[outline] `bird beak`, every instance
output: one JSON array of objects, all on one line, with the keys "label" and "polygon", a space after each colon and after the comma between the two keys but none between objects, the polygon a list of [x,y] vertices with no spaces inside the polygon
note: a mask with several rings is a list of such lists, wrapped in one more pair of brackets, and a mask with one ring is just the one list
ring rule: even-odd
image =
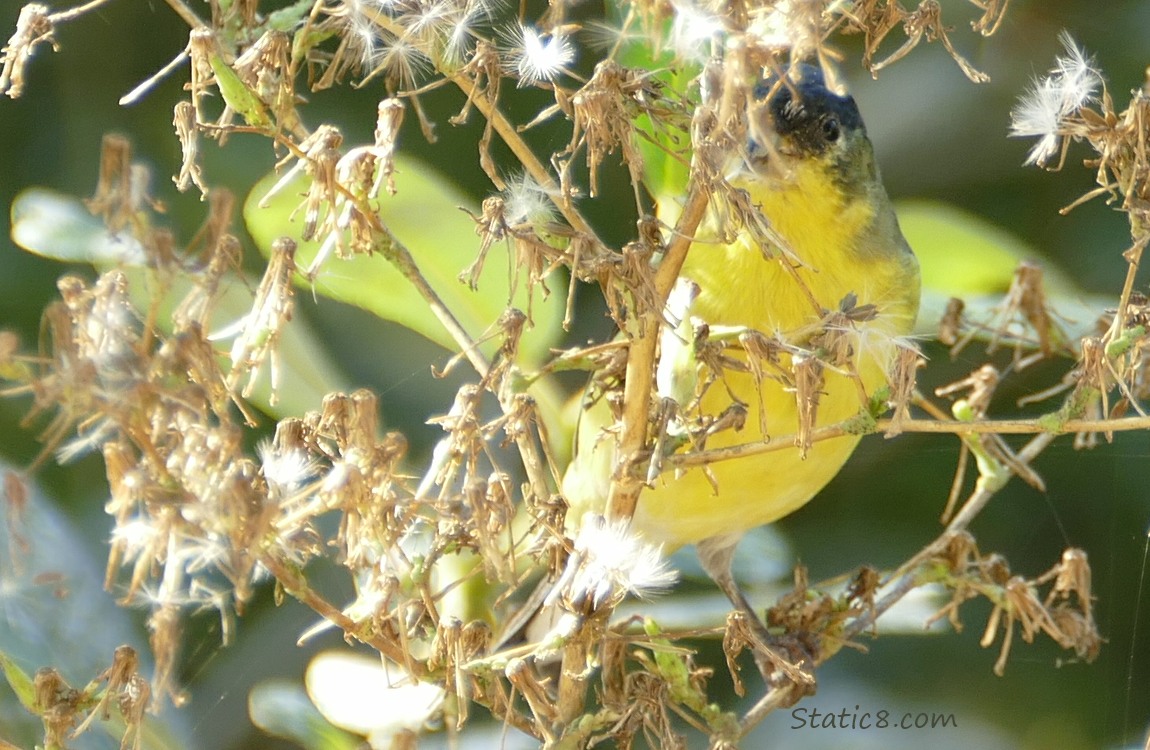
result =
[{"label": "bird beak", "polygon": [[786,140],[778,134],[767,101],[757,101],[748,106],[747,135],[742,167],[746,172],[762,177],[784,177],[789,171],[787,166],[794,154],[794,150]]}]

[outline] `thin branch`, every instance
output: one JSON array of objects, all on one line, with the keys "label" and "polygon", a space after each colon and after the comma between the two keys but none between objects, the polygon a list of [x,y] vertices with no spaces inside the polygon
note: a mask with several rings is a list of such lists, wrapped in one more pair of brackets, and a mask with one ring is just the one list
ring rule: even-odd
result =
[{"label": "thin branch", "polygon": [[114,0],[91,0],[88,3],[51,14],[48,18],[50,22],[55,23],[70,21],[80,16],[101,6],[111,2]]},{"label": "thin branch", "polygon": [[778,709],[792,705],[795,700],[795,686],[792,682],[772,686],[754,706],[744,715],[739,724],[739,737],[743,738],[756,726],[771,713]]},{"label": "thin branch", "polygon": [[696,186],[690,193],[655,278],[655,301],[653,307],[640,316],[638,333],[629,346],[623,397],[624,412],[622,417],[623,431],[617,454],[616,475],[611,486],[606,515],[608,519],[628,519],[633,516],[643,484],[642,473],[634,471],[646,444],[652,381],[655,371],[658,334],[666,301],[683,265],[695,232],[705,213],[708,203],[707,193],[694,181]]},{"label": "thin branch", "polygon": [[260,557],[260,561],[284,588],[287,593],[312,609],[323,618],[338,627],[344,634],[378,650],[382,655],[409,670],[413,677],[418,677],[421,662],[407,658],[396,641],[379,636],[360,626],[343,612],[310,588],[303,574],[270,554],[265,554]]},{"label": "thin branch", "polygon": [[491,122],[495,130],[515,155],[532,179],[539,184],[574,230],[588,238],[598,245],[603,244],[589,224],[564,196],[558,194],[559,187],[552,175],[520,136],[515,127],[492,102],[482,95],[475,95],[475,83],[470,77],[460,72],[449,77],[469,99],[479,112]]},{"label": "thin branch", "polygon": [[182,0],[166,0],[167,3],[177,15],[187,23],[192,29],[196,29],[205,26],[205,24],[192,9],[187,6]]},{"label": "thin branch", "polygon": [[[1053,432],[1039,419],[1011,419],[970,421],[913,419],[899,422],[901,432],[944,434],[1044,434],[1052,438],[1062,434],[1101,432],[1120,432],[1150,429],[1150,415],[1115,419],[1071,420],[1061,423],[1059,432]],[[672,455],[664,460],[666,467],[687,468],[784,450],[795,446],[799,435],[793,434],[774,438],[769,442],[751,442],[698,452]],[[816,442],[852,434],[847,428],[848,421],[815,429],[811,435],[811,441]],[[892,420],[880,419],[875,424],[875,432],[880,432],[891,426]]]},{"label": "thin branch", "polygon": [[491,365],[480,350],[479,345],[464,328],[435,290],[424,277],[410,251],[388,230],[377,220],[376,225],[379,235],[385,239],[376,250],[393,263],[422,296],[435,316],[459,347],[461,352],[482,378],[486,378],[490,371]]},{"label": "thin branch", "polygon": [[[879,617],[895,605],[907,594],[919,585],[918,569],[921,564],[944,551],[951,537],[958,532],[965,531],[973,520],[997,491],[980,484],[941,535],[900,566],[891,576],[889,580],[894,582],[885,595],[861,616],[844,629],[842,637],[848,639],[858,635],[873,626]],[[1047,433],[1035,437],[1016,455],[1020,463],[1027,464],[1034,460],[1052,441],[1055,436]]]},{"label": "thin branch", "polygon": [[[380,236],[386,239],[378,250],[393,263],[417,290],[482,379],[486,380],[491,370],[491,365],[481,351],[478,344],[464,328],[423,275],[410,251],[377,220],[377,228]],[[532,486],[539,495],[546,495],[549,486],[544,469],[548,465],[541,454],[538,446],[526,431],[517,431],[515,441]],[[496,394],[504,415],[510,415],[515,407],[512,402],[514,395],[498,388]]]},{"label": "thin branch", "polygon": [[[477,93],[475,81],[464,72],[451,73],[440,71],[466,95],[468,101],[487,119],[533,180],[542,187],[553,203],[573,229],[598,245],[603,244],[591,227],[565,196],[558,194],[559,187],[552,175],[519,134],[513,124],[506,118],[493,101]],[[361,12],[371,17],[373,22],[402,38],[407,35],[403,26],[385,13],[364,7]],[[435,55],[428,55],[433,60]]]},{"label": "thin branch", "polygon": [[[966,434],[967,433],[1026,434],[1048,433],[1053,435],[1079,433],[1140,430],[1150,428],[1150,415],[1115,419],[1085,419],[1069,420],[1059,423],[1060,428],[1059,432],[1051,432],[1048,425],[1044,425],[1042,418],[1026,419],[977,420],[971,422],[939,420],[909,420],[901,422],[899,426],[905,432]],[[883,419],[877,421],[877,429],[880,431],[890,426],[891,420]]]}]

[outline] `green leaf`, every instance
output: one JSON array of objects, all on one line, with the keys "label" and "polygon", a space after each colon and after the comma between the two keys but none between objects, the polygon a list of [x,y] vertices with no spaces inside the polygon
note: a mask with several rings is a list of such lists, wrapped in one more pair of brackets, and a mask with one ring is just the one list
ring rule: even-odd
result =
[{"label": "green leaf", "polygon": [[270,735],[291,740],[307,750],[353,750],[362,744],[360,739],[330,724],[315,707],[300,684],[293,681],[264,681],[255,686],[249,695],[248,710],[253,724]]},{"label": "green leaf", "polygon": [[296,29],[314,6],[313,0],[296,0],[295,3],[269,13],[265,24],[268,29],[284,32],[290,32]]},{"label": "green leaf", "polygon": [[321,652],[309,664],[305,678],[308,695],[319,711],[333,725],[366,737],[371,747],[392,747],[397,736],[409,732],[418,732],[441,714],[447,695],[442,686],[404,678],[402,668],[395,664],[383,665],[379,659],[342,649]]},{"label": "green leaf", "polygon": [[[657,199],[660,205],[661,217],[666,221],[669,217],[662,214],[677,199],[681,201],[686,195],[689,178],[689,165],[691,157],[689,146],[689,120],[684,114],[677,123],[675,117],[671,117],[671,125],[655,121],[645,114],[635,119],[638,131],[647,135],[636,140],[643,159],[643,181],[649,193]],[[691,80],[699,74],[699,69],[693,66],[675,70],[665,69],[653,77],[669,92],[686,91]],[[636,65],[644,70],[651,70],[636,60]]]},{"label": "green leaf", "polygon": [[[419,270],[473,340],[483,335],[499,318],[509,303],[528,311],[527,278],[520,278],[512,295],[510,262],[504,242],[491,246],[476,292],[458,278],[475,259],[480,245],[473,220],[459,208],[476,204],[429,167],[407,158],[397,157],[396,195],[382,195],[379,200],[379,212],[384,224],[413,255]],[[415,288],[394,265],[379,255],[358,254],[347,259],[331,257],[320,270],[313,289],[319,294],[369,311],[381,318],[396,322],[453,351],[459,349]],[[250,193],[243,210],[248,229],[266,256],[274,240],[285,235],[297,241],[297,264],[305,269],[316,256],[320,242],[301,240],[302,220],[299,209],[308,178],[302,176],[268,200],[266,209],[258,206],[279,177],[269,173]],[[527,362],[538,363],[557,340],[564,311],[566,282],[553,277],[550,283],[554,293],[546,297],[537,289],[530,310],[535,327],[524,334],[520,350]],[[491,341],[482,348],[490,354],[498,344]]]},{"label": "green leaf", "polygon": [[[899,222],[904,235],[919,258],[924,288],[959,296],[967,294],[1005,293],[1009,287],[1015,269],[1020,261],[1038,259],[1036,251],[1004,230],[975,215],[948,204],[924,201],[908,201],[897,204]],[[1049,290],[1065,291],[1073,289],[1073,283],[1056,269],[1044,266],[1044,277]]]},{"label": "green leaf", "polygon": [[4,652],[0,650],[0,671],[2,671],[7,682],[24,708],[31,712],[36,712],[35,691],[31,677],[23,670]]},{"label": "green leaf", "polygon": [[88,263],[103,267],[119,264],[143,264],[146,259],[143,247],[127,231],[117,234],[108,231],[101,220],[90,213],[79,199],[42,188],[33,187],[23,191],[14,199],[11,209],[11,236],[14,243],[28,252],[55,260],[73,263]]}]

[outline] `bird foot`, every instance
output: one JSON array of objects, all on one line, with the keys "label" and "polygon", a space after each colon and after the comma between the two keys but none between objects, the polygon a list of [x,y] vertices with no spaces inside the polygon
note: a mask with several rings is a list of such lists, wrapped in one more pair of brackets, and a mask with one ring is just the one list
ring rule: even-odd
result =
[{"label": "bird foot", "polygon": [[814,694],[816,689],[816,679],[813,672],[814,661],[809,651],[795,638],[785,636],[770,638],[766,643],[753,643],[752,652],[756,666],[768,686],[774,687],[786,682],[795,688],[793,695],[795,701],[804,696]]},{"label": "bird foot", "polygon": [[816,681],[814,675],[815,658],[809,646],[793,635],[772,635],[754,614],[740,609],[732,613],[731,617],[741,621],[737,627],[742,631],[743,638],[750,647],[756,666],[767,685],[773,687],[787,682],[796,688],[794,699],[815,693]]}]

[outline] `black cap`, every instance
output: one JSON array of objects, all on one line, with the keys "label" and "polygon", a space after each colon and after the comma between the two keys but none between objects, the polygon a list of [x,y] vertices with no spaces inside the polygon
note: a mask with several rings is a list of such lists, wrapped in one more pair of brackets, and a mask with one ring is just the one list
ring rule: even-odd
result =
[{"label": "black cap", "polygon": [[[802,64],[794,69],[789,85],[781,85],[769,102],[772,130],[804,152],[817,153],[824,151],[844,132],[858,130],[865,131],[862,119],[854,100],[850,95],[840,96],[827,88],[822,70],[817,66]],[[764,100],[779,81],[773,76],[759,81],[753,92],[756,101]]]}]

